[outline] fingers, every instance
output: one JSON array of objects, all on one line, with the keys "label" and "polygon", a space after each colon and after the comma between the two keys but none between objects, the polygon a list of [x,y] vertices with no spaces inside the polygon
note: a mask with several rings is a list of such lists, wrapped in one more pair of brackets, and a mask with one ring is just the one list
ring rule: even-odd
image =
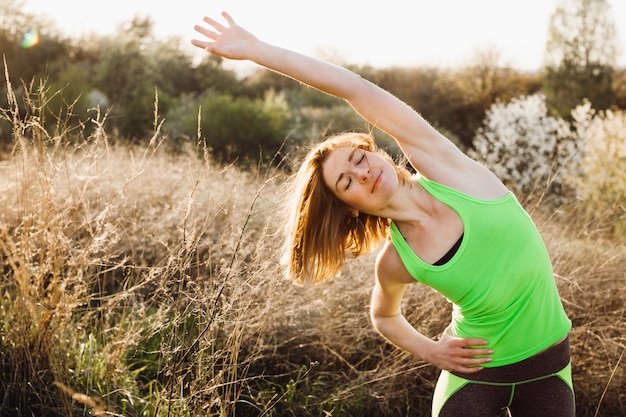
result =
[{"label": "fingers", "polygon": [[470,349],[462,348],[454,352],[455,355],[462,358],[485,359],[490,359],[489,356],[493,354],[493,350],[489,349],[480,349],[474,348]]},{"label": "fingers", "polygon": [[473,374],[479,372],[485,368],[478,366],[474,366],[476,367],[460,367],[456,369],[452,369],[451,371],[454,371],[458,373],[467,374]]},{"label": "fingers", "polygon": [[467,338],[460,338],[455,340],[459,343],[459,345],[463,347],[470,348],[488,345],[488,341],[484,340],[485,339]]},{"label": "fingers", "polygon": [[[224,32],[227,28],[219,22],[210,17],[206,16],[203,17],[203,21],[212,27],[214,30],[203,26],[197,25],[194,26],[194,30],[212,41],[216,41],[219,37],[220,33]],[[209,50],[213,43],[197,39],[192,39],[191,42],[194,46],[204,49]],[[228,13],[224,12],[222,14],[230,26],[235,25],[235,23],[231,16]]]},{"label": "fingers", "polygon": [[455,355],[465,360],[465,365],[471,365],[482,364],[487,363],[492,361],[491,356],[495,352],[491,349],[487,348],[482,348],[474,347],[486,344],[487,343],[483,343],[477,344],[476,341],[468,341],[468,339],[465,339],[465,343],[469,343],[464,346],[459,348],[455,351]]},{"label": "fingers", "polygon": [[222,32],[227,29],[226,28],[226,27],[217,21],[207,16],[206,15],[203,19],[203,21],[211,26],[217,30],[217,31]]},{"label": "fingers", "polygon": [[205,36],[210,39],[215,40],[219,35],[215,32],[204,27],[195,24],[194,29],[195,31]]},{"label": "fingers", "polygon": [[447,346],[443,351],[445,364],[443,368],[452,371],[463,373],[473,373],[481,371],[484,365],[492,361],[491,355],[494,353],[492,349],[486,347],[488,344],[487,340],[470,338],[466,339],[460,338],[455,338],[445,334],[440,341],[442,343],[442,347]]},{"label": "fingers", "polygon": [[447,343],[449,347],[454,350],[454,354],[463,357],[474,357],[494,354],[492,349],[481,347],[488,345],[488,341],[482,339],[458,338],[447,336],[443,341]]},{"label": "fingers", "polygon": [[[221,33],[227,29],[227,27],[211,17],[205,16],[203,19],[203,21],[211,26],[216,30]],[[228,26],[232,26],[236,25],[236,24],[233,18],[226,12],[222,12],[221,14],[224,18],[228,24]]]},{"label": "fingers", "polygon": [[493,350],[487,349],[460,349],[459,351],[454,351],[454,356],[458,357],[457,362],[463,366],[475,366],[484,364],[492,361],[491,355],[493,354]]},{"label": "fingers", "polygon": [[453,364],[449,370],[461,373],[474,373],[478,372],[485,368],[481,365],[484,365],[492,361],[492,359],[487,357],[475,357],[477,356],[467,357],[460,356],[453,360]]},{"label": "fingers", "polygon": [[201,49],[205,49],[209,47],[209,43],[196,39],[192,39],[191,42],[191,44]]},{"label": "fingers", "polygon": [[223,11],[221,14],[225,19],[229,25],[230,26],[232,26],[236,24],[234,20],[227,12]]},{"label": "fingers", "polygon": [[469,354],[472,356],[463,356],[459,358],[458,363],[460,365],[456,370],[460,372],[467,372],[471,373],[476,372],[483,369],[483,365],[487,364],[492,362],[492,358],[486,355],[494,354],[492,350],[482,349],[471,349],[472,353]]},{"label": "fingers", "polygon": [[202,49],[209,50],[209,49],[213,43],[217,36],[217,34],[209,30],[199,26],[195,26],[194,29],[195,30],[213,41],[209,42],[204,40],[196,39],[191,40],[192,45]]}]

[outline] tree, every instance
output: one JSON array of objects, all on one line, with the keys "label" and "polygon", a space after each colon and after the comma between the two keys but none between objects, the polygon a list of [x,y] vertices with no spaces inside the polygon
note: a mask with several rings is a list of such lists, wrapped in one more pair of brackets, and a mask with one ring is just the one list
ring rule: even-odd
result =
[{"label": "tree", "polygon": [[616,71],[613,81],[613,91],[615,95],[615,104],[618,109],[626,110],[626,69],[623,69]]},{"label": "tree", "polygon": [[480,160],[487,166],[512,189],[517,192],[526,193],[546,189],[555,194],[564,194],[568,191],[564,179],[576,176],[579,169],[579,152],[581,145],[579,137],[571,131],[570,127],[563,119],[548,115],[544,96],[540,94],[513,99],[510,103],[496,103],[488,110],[483,126],[478,131],[474,141],[475,149],[468,150],[470,155]]},{"label": "tree", "polygon": [[589,100],[596,109],[605,109],[613,105],[614,97],[612,86],[612,80],[616,58],[616,33],[615,24],[611,14],[611,7],[606,0],[562,0],[550,20],[548,39],[545,54],[545,66],[544,89],[547,105],[551,113],[566,118],[570,118],[571,111],[585,99]]},{"label": "tree", "polygon": [[[582,175],[579,179],[578,188],[579,196],[593,202],[594,209],[604,215],[608,211],[602,210],[611,207],[617,208],[614,213],[623,213],[623,208],[626,203],[626,112],[609,110],[598,112],[594,110],[589,102],[585,102],[573,111],[574,124],[578,135],[584,145],[584,150],[582,160]],[[622,231],[626,224],[622,214],[621,225]]]},{"label": "tree", "polygon": [[471,148],[476,129],[480,127],[488,109],[494,102],[507,102],[518,96],[534,94],[539,90],[541,83],[537,74],[522,73],[514,70],[503,61],[499,51],[490,47],[476,52],[464,67],[452,69],[439,69],[434,67],[412,68],[393,68],[374,71],[368,78],[374,82],[397,96],[419,111],[428,121],[444,132],[452,140],[463,149]]},{"label": "tree", "polygon": [[[16,96],[20,114],[24,115],[30,110],[24,98],[36,90],[42,91],[46,90],[46,101],[58,91],[53,89],[48,81],[57,79],[68,63],[73,61],[75,55],[70,41],[61,37],[54,26],[44,17],[31,14],[23,11],[24,2],[20,0],[0,0],[0,66],[2,73],[0,80],[0,109],[8,108],[8,96],[9,82],[13,92]],[[0,143],[4,145],[12,142],[10,123],[5,120],[0,120]],[[47,127],[52,127],[44,120],[39,121]],[[52,114],[58,115],[59,105]],[[50,111],[46,111],[41,115],[50,115]]]},{"label": "tree", "polygon": [[142,138],[152,126],[156,83],[156,76],[155,69],[146,53],[147,45],[155,41],[153,33],[153,22],[148,18],[136,17],[131,21],[121,25],[114,39],[102,40],[100,51],[100,62],[96,75],[97,88],[104,92],[113,109],[112,118],[123,136],[131,138]]},{"label": "tree", "polygon": [[[6,61],[9,74],[14,84],[19,84],[21,80],[28,83],[37,77],[55,77],[61,62],[65,61],[70,54],[71,46],[68,40],[62,38],[55,27],[46,17],[34,15],[22,10],[23,0],[0,0],[0,62],[4,73],[4,61]],[[28,34],[32,37],[30,42],[26,42]],[[0,83],[0,87],[4,80],[4,75]]]}]

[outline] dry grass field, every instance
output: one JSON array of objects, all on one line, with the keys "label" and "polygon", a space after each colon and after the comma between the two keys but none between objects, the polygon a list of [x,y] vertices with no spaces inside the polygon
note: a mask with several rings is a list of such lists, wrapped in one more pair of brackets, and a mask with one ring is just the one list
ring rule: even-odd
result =
[{"label": "dry grass field", "polygon": [[[289,190],[287,177],[275,168],[246,171],[213,163],[207,153],[188,144],[173,152],[157,130],[150,144],[139,147],[116,145],[107,132],[104,117],[95,119],[95,128],[88,141],[71,143],[72,132],[48,133],[35,116],[14,121],[15,144],[0,163],[0,257],[3,271],[0,280],[0,416],[65,416],[88,415],[139,416],[428,416],[437,370],[385,343],[368,322],[368,300],[373,277],[373,254],[349,262],[335,281],[310,288],[297,287],[282,279],[278,262],[282,204]],[[547,242],[565,307],[575,325],[571,335],[578,416],[622,416],[626,414],[626,317],[626,238],[613,230],[611,222],[623,214],[623,207],[595,214],[593,203],[575,201],[556,208],[536,197],[525,202]],[[403,305],[406,316],[418,329],[434,337],[445,327],[450,311],[446,301],[419,283],[411,289]]]}]

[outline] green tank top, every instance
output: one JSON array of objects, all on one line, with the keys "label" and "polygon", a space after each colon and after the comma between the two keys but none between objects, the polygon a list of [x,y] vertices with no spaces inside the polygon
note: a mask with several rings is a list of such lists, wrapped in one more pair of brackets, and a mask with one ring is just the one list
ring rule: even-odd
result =
[{"label": "green tank top", "polygon": [[453,304],[451,331],[452,335],[463,338],[481,338],[487,340],[494,351],[493,361],[485,366],[490,367],[507,365],[518,362],[540,352],[566,336],[571,328],[571,322],[564,311],[557,289],[550,260],[544,243],[531,219],[512,193],[495,200],[481,200],[422,177],[417,182],[436,199],[448,205],[458,213],[464,224],[464,235],[459,248],[449,261],[440,267],[423,262],[411,249],[393,222],[390,229],[391,240],[409,273],[418,281],[424,283],[442,294]]}]

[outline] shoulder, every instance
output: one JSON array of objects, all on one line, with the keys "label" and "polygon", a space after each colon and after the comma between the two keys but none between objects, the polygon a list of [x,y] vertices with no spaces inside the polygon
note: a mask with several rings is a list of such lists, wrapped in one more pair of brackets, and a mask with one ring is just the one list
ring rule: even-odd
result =
[{"label": "shoulder", "polygon": [[378,254],[376,260],[376,278],[379,283],[394,284],[410,284],[416,282],[406,269],[397,251],[391,242],[388,239],[381,250]]},{"label": "shoulder", "polygon": [[430,158],[417,167],[418,171],[427,178],[436,182],[474,197],[488,200],[499,198],[509,192],[506,187],[496,175],[486,167],[462,152],[452,144],[448,142],[445,146],[441,146],[438,152],[434,152],[427,156]]}]

